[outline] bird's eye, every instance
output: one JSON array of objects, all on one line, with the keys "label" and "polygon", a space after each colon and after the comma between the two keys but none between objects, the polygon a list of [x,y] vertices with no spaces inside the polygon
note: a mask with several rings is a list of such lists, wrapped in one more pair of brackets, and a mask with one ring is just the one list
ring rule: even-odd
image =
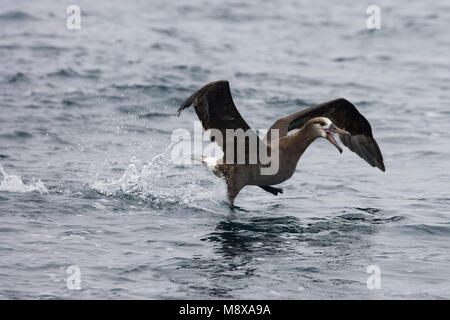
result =
[{"label": "bird's eye", "polygon": [[318,123],[322,126],[325,126],[325,122],[320,122]]}]

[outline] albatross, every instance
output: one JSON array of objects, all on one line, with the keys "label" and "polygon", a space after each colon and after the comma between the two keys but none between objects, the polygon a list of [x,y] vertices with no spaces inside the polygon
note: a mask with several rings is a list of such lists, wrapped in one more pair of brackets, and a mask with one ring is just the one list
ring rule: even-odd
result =
[{"label": "albatross", "polygon": [[[385,168],[382,155],[379,147],[373,136],[371,126],[367,119],[348,100],[341,98],[315,105],[279,119],[272,125],[263,141],[255,133],[239,113],[233,101],[228,81],[222,80],[206,84],[186,99],[177,112],[178,117],[184,109],[193,105],[196,113],[205,130],[214,129],[222,134],[223,139],[216,139],[211,134],[211,141],[216,142],[221,148],[223,152],[223,157],[213,165],[213,171],[216,175],[224,178],[227,186],[227,194],[230,208],[234,211],[234,201],[239,192],[246,186],[251,185],[257,186],[266,191],[276,195],[283,193],[282,189],[273,186],[288,180],[294,173],[300,158],[313,141],[319,138],[325,138],[342,153],[342,149],[332,134],[336,133],[343,144],[372,166],[377,168],[384,172]],[[229,129],[234,130],[241,129],[254,137],[257,141],[259,146],[266,148],[269,155],[277,147],[278,155],[278,170],[273,174],[262,174],[261,167],[267,167],[258,156],[256,163],[250,163],[249,139],[245,139],[245,162],[226,161],[230,145],[236,148],[237,144],[234,137],[230,138],[226,133]],[[277,130],[278,134],[277,140],[272,138],[273,130]],[[227,137],[234,140],[227,142]],[[295,129],[299,131],[288,134]],[[231,158],[236,160],[236,154]]]}]

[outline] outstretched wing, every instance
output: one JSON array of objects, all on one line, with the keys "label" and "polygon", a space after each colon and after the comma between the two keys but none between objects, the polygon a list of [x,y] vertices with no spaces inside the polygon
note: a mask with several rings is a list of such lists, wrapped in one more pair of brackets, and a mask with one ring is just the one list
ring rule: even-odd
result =
[{"label": "outstretched wing", "polygon": [[[241,129],[255,140],[258,148],[260,144],[259,138],[242,117],[238,111],[233,101],[228,81],[222,80],[206,84],[187,99],[181,106],[178,111],[178,117],[181,111],[194,104],[195,111],[205,130],[212,129],[220,130],[222,137],[222,142],[219,138],[216,141],[222,149],[226,157],[227,136],[226,129]],[[248,158],[248,143],[251,139],[247,138],[245,144],[246,162]],[[236,138],[234,144],[235,148],[234,156],[237,156]],[[215,141],[214,136],[212,136],[212,141]]]},{"label": "outstretched wing", "polygon": [[280,137],[287,135],[289,131],[300,128],[309,120],[315,117],[328,117],[336,126],[349,132],[352,135],[345,135],[339,134],[339,137],[343,144],[358,155],[367,162],[374,167],[378,167],[380,170],[385,171],[383,159],[380,149],[372,134],[372,130],[370,124],[364,116],[357,110],[355,106],[346,99],[341,98],[313,106],[305,109],[293,114],[280,119],[275,122],[271,129],[279,129],[279,133]]}]

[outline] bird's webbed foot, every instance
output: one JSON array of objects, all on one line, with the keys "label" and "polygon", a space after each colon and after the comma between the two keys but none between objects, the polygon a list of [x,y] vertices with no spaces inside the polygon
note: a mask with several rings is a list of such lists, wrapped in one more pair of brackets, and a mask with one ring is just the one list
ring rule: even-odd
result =
[{"label": "bird's webbed foot", "polygon": [[277,195],[279,194],[277,193],[283,193],[283,189],[279,188],[277,188],[269,186],[258,186],[261,188],[266,191],[271,193],[276,196]]}]

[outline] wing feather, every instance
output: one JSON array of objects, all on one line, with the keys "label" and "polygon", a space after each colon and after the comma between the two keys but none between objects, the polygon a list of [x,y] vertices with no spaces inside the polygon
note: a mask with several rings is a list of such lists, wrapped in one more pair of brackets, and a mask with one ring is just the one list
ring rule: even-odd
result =
[{"label": "wing feather", "polygon": [[[241,129],[245,132],[248,132],[257,142],[257,148],[261,145],[258,137],[239,113],[233,101],[230,88],[228,81],[222,80],[209,83],[198,90],[182,103],[178,111],[178,116],[185,109],[193,105],[196,113],[202,124],[204,130],[213,129],[221,130],[222,138],[222,143],[218,143],[224,152],[224,158],[226,155],[227,136],[226,129]],[[245,146],[246,158],[246,162],[248,159],[248,143],[247,141]],[[234,144],[236,151],[236,138]],[[237,156],[237,152],[235,152],[235,157]]]},{"label": "wing feather", "polygon": [[344,145],[354,152],[371,165],[385,171],[383,159],[379,146],[373,136],[370,124],[367,120],[357,109],[354,105],[344,98],[340,98],[307,108],[291,115],[281,118],[275,122],[271,129],[279,129],[280,137],[287,135],[289,131],[300,128],[309,120],[316,117],[328,117],[336,126],[349,132],[352,135],[338,135]]}]

